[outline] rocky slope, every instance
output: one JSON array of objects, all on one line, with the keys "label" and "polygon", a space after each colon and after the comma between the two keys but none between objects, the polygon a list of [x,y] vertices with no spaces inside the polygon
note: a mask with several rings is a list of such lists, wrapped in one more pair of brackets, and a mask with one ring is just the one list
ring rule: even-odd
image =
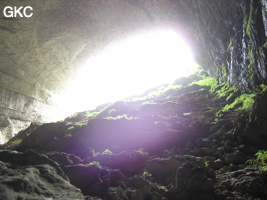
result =
[{"label": "rocky slope", "polygon": [[[266,108],[265,104],[267,97],[265,86],[255,94],[242,94],[227,84],[218,85],[213,78],[195,75],[191,77],[178,79],[174,85],[166,85],[150,90],[142,96],[101,106],[96,110],[78,113],[60,122],[45,124],[40,126],[32,124],[29,128],[21,132],[1,147],[0,156],[0,199],[66,199],[151,200],[173,199],[192,200],[234,200],[239,199],[256,200],[267,199],[267,172],[251,165],[245,164],[260,149],[264,149],[266,141]],[[242,95],[247,97],[242,99]]]}]

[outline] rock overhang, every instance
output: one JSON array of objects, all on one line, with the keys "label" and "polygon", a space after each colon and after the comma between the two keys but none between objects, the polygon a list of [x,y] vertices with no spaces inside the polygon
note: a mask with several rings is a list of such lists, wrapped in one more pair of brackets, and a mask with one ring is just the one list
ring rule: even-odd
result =
[{"label": "rock overhang", "polygon": [[[198,63],[202,65],[210,74],[217,77],[219,81],[227,81],[241,89],[254,88],[256,84],[266,83],[266,69],[264,62],[266,51],[264,47],[261,51],[256,47],[262,47],[265,41],[264,26],[264,17],[266,13],[262,12],[264,6],[259,2],[239,0],[230,3],[218,0],[214,1],[183,1],[179,0],[171,1],[150,0],[144,2],[139,0],[83,1],[58,0],[54,1],[29,1],[2,1],[0,5],[1,10],[6,6],[31,6],[33,10],[33,16],[29,18],[5,18],[1,11],[1,40],[0,48],[2,52],[0,56],[1,63],[0,80],[2,99],[1,108],[1,115],[8,119],[29,122],[42,122],[49,121],[43,112],[53,106],[53,97],[65,88],[75,75],[80,67],[91,55],[111,42],[130,35],[136,32],[151,29],[157,27],[171,28],[180,32],[190,44]],[[0,130],[4,133],[5,127]]]}]

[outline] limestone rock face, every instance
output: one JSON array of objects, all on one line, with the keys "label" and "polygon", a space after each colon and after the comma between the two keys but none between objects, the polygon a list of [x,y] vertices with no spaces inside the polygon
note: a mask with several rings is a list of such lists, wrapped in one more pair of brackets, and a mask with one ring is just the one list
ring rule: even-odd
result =
[{"label": "limestone rock face", "polygon": [[[69,180],[62,172],[58,165],[51,160],[44,156],[32,151],[23,154],[15,151],[0,151],[1,158],[0,165],[0,172],[1,176],[0,181],[0,199],[8,199],[12,200],[19,199],[64,199],[84,199],[84,197],[79,189],[70,184]],[[51,183],[53,185],[51,188]]]},{"label": "limestone rock face", "polygon": [[[101,1],[95,0],[86,1],[56,0],[39,1],[28,0],[22,1],[17,0],[13,1],[0,1],[0,7],[1,11],[7,6],[32,6],[34,15],[30,18],[7,18],[0,11],[0,116],[6,119],[22,121],[24,127],[30,122],[46,122],[50,120],[46,111],[53,107],[55,95],[65,88],[83,63],[98,50],[110,43],[136,32],[149,30],[157,27],[171,28],[180,32],[191,46],[197,60],[211,75],[215,76],[221,81],[227,81],[241,89],[255,88],[267,80],[265,63],[266,49],[264,45],[266,36],[266,16],[265,1],[241,0],[234,1],[210,0],[168,0],[164,1],[158,0],[105,0]],[[1,126],[1,133],[4,138],[9,138],[15,133],[11,131],[2,131],[9,126]],[[22,125],[13,125],[13,129],[17,129]]]},{"label": "limestone rock face", "polygon": [[2,143],[6,141],[8,139],[14,136],[14,134],[18,133],[20,131],[18,130],[25,129],[28,125],[29,127],[29,122],[26,121],[26,122],[14,119],[6,118],[2,116],[0,118],[1,129],[0,127],[0,142]]}]

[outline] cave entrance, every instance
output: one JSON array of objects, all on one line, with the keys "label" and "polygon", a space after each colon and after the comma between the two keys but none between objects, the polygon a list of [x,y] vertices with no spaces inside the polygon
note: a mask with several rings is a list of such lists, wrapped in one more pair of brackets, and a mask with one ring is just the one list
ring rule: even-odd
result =
[{"label": "cave entrance", "polygon": [[59,116],[59,114],[65,117],[74,112],[82,111],[92,109],[101,104],[118,100],[134,95],[140,94],[149,89],[165,83],[170,83],[180,77],[187,76],[195,72],[197,66],[194,61],[188,46],[178,34],[178,33],[172,30],[157,30],[128,37],[119,41],[113,42],[95,56],[91,56],[81,69],[77,76],[69,86],[62,94],[59,103],[58,111],[53,116]]}]

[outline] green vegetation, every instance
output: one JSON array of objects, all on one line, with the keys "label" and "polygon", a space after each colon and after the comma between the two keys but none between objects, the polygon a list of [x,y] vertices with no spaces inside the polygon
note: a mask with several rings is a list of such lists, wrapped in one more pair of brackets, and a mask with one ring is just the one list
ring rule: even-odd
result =
[{"label": "green vegetation", "polygon": [[82,126],[87,125],[87,122],[76,122],[74,125],[82,127]]},{"label": "green vegetation", "polygon": [[260,54],[260,58],[263,58],[264,60],[263,56],[264,52],[263,54],[263,49],[267,47],[267,40],[265,40],[265,43],[259,47],[258,46],[258,50]]},{"label": "green vegetation", "polygon": [[111,150],[107,149],[103,151],[102,154],[102,155],[107,154],[112,154],[113,152]]},{"label": "green vegetation", "polygon": [[261,84],[260,86],[261,90],[260,93],[266,92],[267,90],[267,85]]},{"label": "green vegetation", "polygon": [[67,131],[69,131],[75,128],[73,127],[75,126],[72,126],[68,128]]},{"label": "green vegetation", "polygon": [[187,113],[183,113],[184,117],[185,116],[191,115],[191,112]]},{"label": "green vegetation", "polygon": [[149,153],[144,151],[144,149],[142,148],[139,149],[134,151],[138,152],[144,156],[149,156]]},{"label": "green vegetation", "polygon": [[232,87],[230,87],[229,83],[223,83],[217,86],[222,88],[218,89],[220,90],[216,90],[216,97],[219,98],[227,97],[226,100],[230,99],[234,93],[235,92],[237,92],[237,89]]},{"label": "green vegetation", "polygon": [[96,112],[98,111],[93,112],[87,111],[86,114],[87,117],[94,117],[98,115],[102,110],[100,111]]},{"label": "green vegetation", "polygon": [[97,110],[90,111],[86,111],[85,114],[85,115],[87,118],[87,120],[94,118],[102,112],[107,109],[108,105],[101,105],[103,106],[99,106],[97,109]]},{"label": "green vegetation", "polygon": [[223,80],[226,81],[227,81],[227,68],[225,64],[222,64],[221,67],[221,71]]},{"label": "green vegetation", "polygon": [[250,6],[249,16],[245,16],[244,18],[244,22],[243,22],[245,30],[246,30],[246,34],[249,35],[251,34],[251,29],[252,19],[253,9],[253,5],[251,1]]},{"label": "green vegetation", "polygon": [[64,136],[64,138],[68,138],[72,137],[72,134],[70,133],[66,133]]},{"label": "green vegetation", "polygon": [[218,90],[219,89],[215,89],[216,94],[217,98],[226,98],[226,102],[227,101],[234,95],[236,95],[237,97],[231,102],[233,102],[226,105],[220,110],[216,112],[216,118],[214,123],[216,123],[220,120],[218,119],[223,116],[223,112],[226,112],[230,110],[234,110],[236,111],[243,110],[247,110],[251,109],[254,103],[254,97],[257,95],[267,91],[267,86],[262,84],[259,90],[253,93],[244,93],[238,96],[237,96],[237,94],[238,90],[236,88],[230,87],[228,83],[224,83],[220,85],[216,88],[221,88]]},{"label": "green vegetation", "polygon": [[[71,126],[67,128],[64,135],[64,138],[68,138],[72,137],[72,131],[70,131],[74,129],[74,126]],[[56,140],[58,140],[57,138]]]},{"label": "green vegetation", "polygon": [[164,190],[162,191],[168,192],[169,191],[166,186],[162,185],[160,185],[160,184],[155,182],[151,182],[151,185],[154,187],[159,189],[160,190]]},{"label": "green vegetation", "polygon": [[163,93],[167,91],[172,90],[180,89],[182,86],[180,85],[169,85],[163,89]]},{"label": "green vegetation", "polygon": [[242,110],[251,109],[254,103],[254,99],[252,98],[257,94],[244,94],[240,95],[240,96],[236,98],[234,102],[230,104],[228,104],[223,108],[222,109],[223,112],[227,111],[231,109],[236,108],[235,110]]},{"label": "green vegetation", "polygon": [[[249,14],[244,16],[243,26],[245,30],[246,34],[249,38],[248,45],[247,50],[248,48],[248,54],[247,56],[249,60],[249,63],[247,67],[247,73],[249,77],[252,81],[255,75],[254,71],[255,59],[258,59],[254,57],[254,53],[253,52],[257,49],[253,49],[253,42],[251,37],[251,33],[253,20],[253,14],[255,15],[257,11],[258,10],[253,10],[253,4],[252,2],[250,3]],[[264,45],[261,47],[259,47],[258,51],[261,52]]]},{"label": "green vegetation", "polygon": [[183,86],[179,85],[173,85],[171,84],[167,86],[162,86],[160,87],[156,90],[154,90],[150,92],[145,96],[137,97],[131,100],[133,101],[146,100],[154,98],[159,96],[163,94],[168,91],[172,90],[176,90],[181,88]]},{"label": "green vegetation", "polygon": [[249,41],[248,48],[248,56],[247,56],[249,60],[249,63],[247,67],[247,72],[249,76],[249,79],[253,80],[254,74],[254,67],[253,67],[255,64],[255,60],[253,51],[254,51],[251,44],[253,42]]},{"label": "green vegetation", "polygon": [[114,120],[117,118],[110,116],[106,117],[103,119]]},{"label": "green vegetation", "polygon": [[96,161],[92,161],[94,162],[91,162],[88,164],[93,165],[100,166],[100,162]]},{"label": "green vegetation", "polygon": [[229,50],[233,45],[233,40],[231,36],[227,50],[228,49]]},{"label": "green vegetation", "polygon": [[[191,85],[196,84],[200,85],[201,86],[209,86],[210,88],[209,92],[215,94],[218,99],[222,99],[223,97],[226,101],[230,100],[235,94],[237,97],[235,99],[231,100],[231,103],[227,104],[222,109],[217,112],[216,113],[216,118],[214,123],[216,123],[220,120],[218,119],[223,116],[223,112],[225,112],[231,109],[238,110],[244,110],[251,109],[254,103],[254,98],[257,94],[261,93],[260,92],[256,93],[247,94],[247,93],[242,94],[238,96],[237,96],[238,89],[231,87],[229,83],[225,82],[219,85],[215,78],[211,77],[202,76],[202,80],[195,82],[191,83]],[[264,90],[267,91],[267,86],[263,85],[261,85],[261,92]]]},{"label": "green vegetation", "polygon": [[122,115],[121,115],[114,117],[109,116],[104,118],[104,119],[115,120],[120,119],[124,119],[122,118],[129,120],[136,119],[138,118],[134,117],[130,116],[130,117],[126,114]]},{"label": "green vegetation", "polygon": [[10,145],[14,146],[20,144],[22,141],[22,139],[18,138],[15,139],[9,142],[9,146]]},{"label": "green vegetation", "polygon": [[[190,85],[196,84],[202,86],[209,86],[210,88],[209,92],[212,93],[216,92],[216,97],[219,98],[227,97],[226,101],[227,100],[228,100],[234,92],[237,92],[237,89],[233,87],[230,86],[229,83],[225,82],[219,85],[217,81],[214,77],[206,77],[205,75],[201,77],[203,79],[196,82],[191,83]],[[224,65],[223,64],[222,69],[225,69]],[[226,73],[226,72],[227,71],[223,72]]]},{"label": "green vegetation", "polygon": [[262,46],[263,48],[267,48],[267,39],[266,39],[264,44]]},{"label": "green vegetation", "polygon": [[96,150],[94,149],[90,150],[92,151],[92,156],[94,157],[101,154],[100,152],[96,152]]},{"label": "green vegetation", "polygon": [[210,86],[217,85],[217,82],[215,78],[211,77],[202,76],[203,79],[196,82],[191,83],[191,85],[196,84],[202,86]]},{"label": "green vegetation", "polygon": [[210,93],[212,93],[218,85],[218,84],[217,80],[213,77],[207,77],[204,75],[203,74],[202,78],[203,79],[195,82],[193,82],[189,85],[193,85],[196,84],[202,86],[210,86]]},{"label": "green vegetation", "polygon": [[263,170],[267,170],[267,162],[266,164],[267,158],[267,151],[263,150],[260,150],[255,154],[256,158],[250,159],[246,161],[246,164],[248,164]]},{"label": "green vegetation", "polygon": [[[217,118],[219,118],[223,116],[222,111],[223,110],[218,110],[220,111],[216,112],[216,114],[215,114]],[[218,119],[215,120],[218,121]]]},{"label": "green vegetation", "polygon": [[110,115],[115,112],[116,112],[116,109],[111,109],[108,111],[108,115]]},{"label": "green vegetation", "polygon": [[[150,182],[150,183],[153,187],[157,188],[166,192],[168,192],[168,188],[167,190],[166,186],[160,184],[155,182]],[[152,174],[145,170],[144,171],[141,175],[141,177],[142,177],[149,180],[150,179],[152,178]]]},{"label": "green vegetation", "polygon": [[148,100],[144,102],[143,101],[142,105],[152,104],[156,104],[156,102],[152,100],[153,101],[149,100]]},{"label": "green vegetation", "polygon": [[253,57],[254,58],[252,46],[249,44],[248,49],[248,58],[250,61],[248,68],[250,69],[251,66],[252,68],[252,64],[251,63],[255,64],[254,63]]},{"label": "green vegetation", "polygon": [[[260,85],[260,90],[256,91],[258,92],[250,93],[251,94],[247,93],[242,94],[235,98],[235,100],[230,104],[228,104],[218,112],[216,114],[217,117],[221,117],[222,116],[221,112],[225,112],[231,109],[238,110],[246,110],[251,109],[254,103],[254,97],[258,94],[260,94],[267,91],[267,85],[262,85],[264,84]],[[238,91],[236,88],[230,87],[228,83],[224,83],[220,85],[217,87],[222,87],[218,90],[216,90],[216,95],[219,99],[220,98],[226,97],[226,101],[227,101]]]},{"label": "green vegetation", "polygon": [[209,165],[209,161],[204,161],[205,168],[206,167],[210,166]]},{"label": "green vegetation", "polygon": [[145,171],[144,171],[141,176],[145,178],[151,177],[152,176],[149,172]]},{"label": "green vegetation", "polygon": [[[239,96],[231,103],[226,105],[220,110],[216,112],[216,117],[214,123],[217,123],[222,116],[223,116],[223,112],[226,112],[232,109],[236,110],[234,111],[243,110],[247,110],[251,109],[254,103],[254,101],[253,97],[257,95],[255,93],[253,94],[243,94]],[[230,93],[230,94],[226,92],[221,97],[228,94],[228,96],[226,99],[226,100],[230,99],[236,90],[235,89],[233,90],[229,89],[231,90],[227,90],[232,93]],[[232,90],[234,92],[231,92]]]},{"label": "green vegetation", "polygon": [[[218,66],[217,65],[216,73],[216,77],[221,77],[221,78],[223,82],[227,82],[227,68],[224,62],[223,64],[222,64]],[[228,45],[234,45],[230,43],[230,44]],[[228,50],[230,47],[230,46],[228,46]],[[233,40],[229,41],[231,42]]]}]

